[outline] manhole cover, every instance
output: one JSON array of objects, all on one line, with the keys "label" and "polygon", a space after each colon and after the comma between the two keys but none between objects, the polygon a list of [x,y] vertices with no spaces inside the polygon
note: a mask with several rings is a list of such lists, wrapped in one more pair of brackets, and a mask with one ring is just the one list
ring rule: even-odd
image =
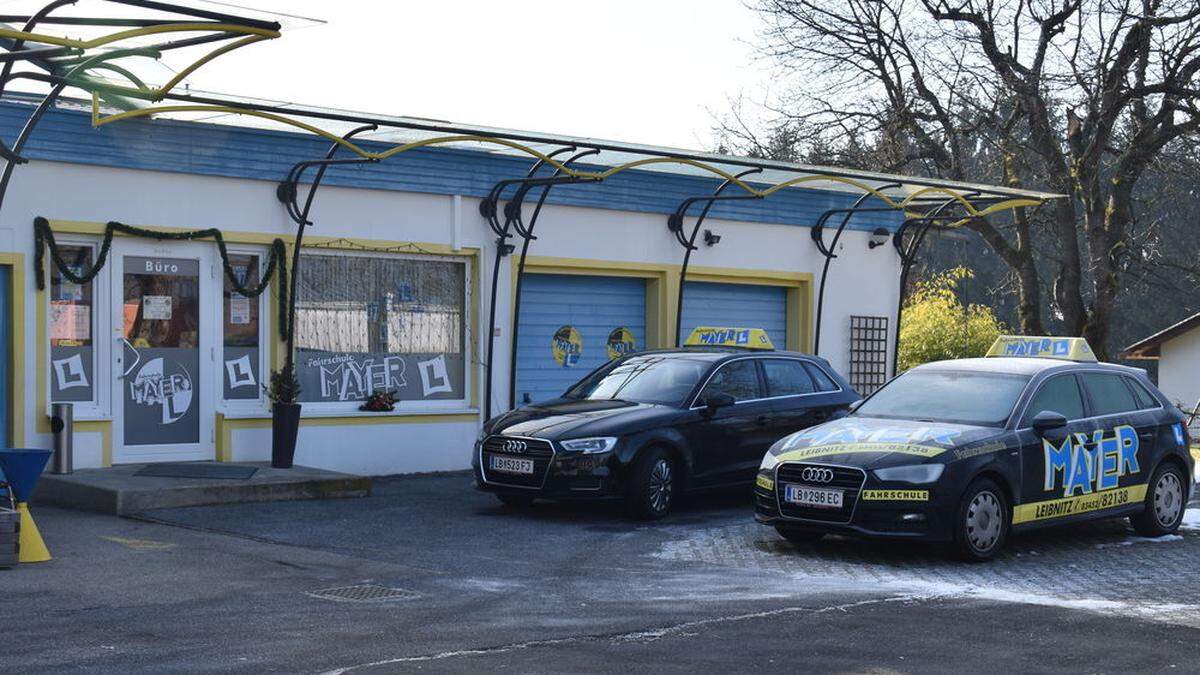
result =
[{"label": "manhole cover", "polygon": [[403,589],[386,587],[378,584],[359,584],[348,586],[331,588],[306,592],[309,596],[321,599],[344,602],[372,603],[405,600],[417,598],[420,594],[414,591]]}]

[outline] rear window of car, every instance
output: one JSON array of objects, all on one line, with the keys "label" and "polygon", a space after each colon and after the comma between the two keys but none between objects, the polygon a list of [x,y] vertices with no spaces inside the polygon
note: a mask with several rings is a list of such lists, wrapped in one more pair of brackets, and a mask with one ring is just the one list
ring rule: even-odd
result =
[{"label": "rear window of car", "polygon": [[839,387],[822,368],[811,363],[805,362],[804,366],[812,378],[816,386],[816,390],[822,392],[828,392],[837,391]]},{"label": "rear window of car", "polygon": [[1125,382],[1125,378],[1119,375],[1102,373],[1086,373],[1081,376],[1093,406],[1093,414],[1097,416],[1114,414],[1136,410],[1140,408],[1131,389]]},{"label": "rear window of car", "polygon": [[1150,409],[1160,407],[1160,403],[1147,389],[1141,382],[1131,376],[1124,379],[1133,391],[1139,409]]},{"label": "rear window of car", "polygon": [[1032,419],[1039,413],[1045,411],[1055,412],[1061,414],[1069,420],[1080,419],[1084,417],[1084,408],[1083,399],[1075,376],[1071,374],[1053,376],[1042,384],[1028,405],[1021,426],[1026,427],[1032,425]]},{"label": "rear window of car", "polygon": [[807,394],[815,392],[814,384],[809,374],[804,368],[804,364],[800,361],[792,359],[764,359],[762,363],[767,385],[767,395],[772,397]]}]

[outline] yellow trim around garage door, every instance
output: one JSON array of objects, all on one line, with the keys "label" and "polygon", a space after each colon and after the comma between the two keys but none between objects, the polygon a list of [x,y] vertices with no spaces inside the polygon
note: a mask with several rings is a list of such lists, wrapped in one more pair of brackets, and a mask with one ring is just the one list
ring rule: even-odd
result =
[{"label": "yellow trim around garage door", "polygon": [[[671,346],[673,323],[667,322],[674,317],[673,308],[676,298],[678,266],[663,264],[610,261],[588,259],[528,256],[525,266],[525,274],[551,274],[642,278],[646,280],[646,329],[645,346],[651,349]],[[511,264],[510,300],[515,301],[518,258],[514,256]],[[512,316],[510,311],[510,337]]]},{"label": "yellow trim around garage door", "polygon": [[808,272],[793,272],[732,268],[689,266],[687,281],[715,283],[759,285],[782,287],[786,289],[786,319],[787,327],[786,350],[809,353],[812,349],[813,313],[813,274]]},{"label": "yellow trim around garage door", "polygon": [[[665,348],[674,346],[675,317],[678,310],[680,264],[643,263],[571,258],[529,256],[524,269],[527,274],[572,274],[576,275],[638,277],[647,279],[646,317],[647,333],[645,343],[648,348]],[[686,281],[777,286],[785,288],[787,295],[787,339],[785,349],[809,353],[812,349],[813,305],[812,273],[733,268],[689,266]],[[511,299],[516,297],[516,275],[518,260],[514,255],[511,268]]]},{"label": "yellow trim around garage door", "polygon": [[11,421],[11,439],[0,439],[0,442],[11,442],[14,447],[24,447],[26,443],[25,430],[25,421],[26,413],[24,399],[26,358],[25,343],[25,303],[26,287],[24,261],[23,253],[0,253],[0,264],[10,268],[10,305],[11,319],[9,388],[10,392],[9,412]]}]

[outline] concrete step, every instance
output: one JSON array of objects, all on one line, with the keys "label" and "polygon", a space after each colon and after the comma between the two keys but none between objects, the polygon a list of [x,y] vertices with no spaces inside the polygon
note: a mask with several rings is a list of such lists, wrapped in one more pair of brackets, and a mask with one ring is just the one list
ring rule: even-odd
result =
[{"label": "concrete step", "polygon": [[160,508],[255,502],[366,497],[371,493],[371,478],[301,466],[288,469],[274,469],[267,463],[222,463],[219,465],[255,467],[257,471],[249,479],[223,479],[134,476],[145,464],[121,465],[99,469],[82,469],[66,475],[47,474],[42,477],[31,500],[33,504],[46,504],[117,515],[127,515]]}]

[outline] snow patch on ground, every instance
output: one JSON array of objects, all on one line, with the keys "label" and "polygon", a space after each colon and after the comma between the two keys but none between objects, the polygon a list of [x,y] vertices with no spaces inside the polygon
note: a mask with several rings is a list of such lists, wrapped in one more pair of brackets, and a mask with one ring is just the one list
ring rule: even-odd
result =
[{"label": "snow patch on ground", "polygon": [[1142,543],[1164,543],[1178,541],[1184,541],[1182,535],[1173,534],[1150,538],[1137,536],[1132,536],[1120,541],[1095,545],[1095,549],[1100,549],[1129,546]]},{"label": "snow patch on ground", "polygon": [[1200,531],[1200,508],[1188,508],[1185,512],[1183,520],[1180,529],[1194,531]]},{"label": "snow patch on ground", "polygon": [[927,593],[929,598],[977,599],[990,601],[1055,607],[1108,614],[1118,613],[1150,620],[1178,622],[1196,625],[1196,616],[1200,606],[1190,604],[1138,602],[1092,598],[1065,598],[1052,595],[1009,590],[995,587],[963,586],[952,584],[916,584],[903,583],[898,585],[907,590]]}]

